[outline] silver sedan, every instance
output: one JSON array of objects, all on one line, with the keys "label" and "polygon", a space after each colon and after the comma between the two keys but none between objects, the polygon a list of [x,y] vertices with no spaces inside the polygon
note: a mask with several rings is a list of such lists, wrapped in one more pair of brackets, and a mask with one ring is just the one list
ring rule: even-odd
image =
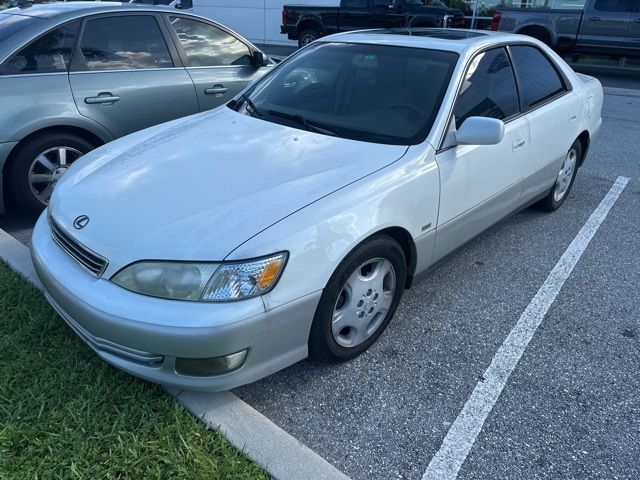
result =
[{"label": "silver sedan", "polygon": [[418,29],[348,33],[323,38],[294,54],[227,105],[203,114],[154,127],[114,142],[79,159],[61,181],[33,233],[33,260],[50,301],[63,318],[103,359],[139,377],[185,389],[224,390],[259,379],[308,356],[342,362],[359,355],[380,339],[393,317],[404,290],[436,262],[508,214],[533,203],[552,212],[566,201],[577,173],[601,124],[602,88],[596,79],[576,74],[551,50],[530,37],[474,31]]}]

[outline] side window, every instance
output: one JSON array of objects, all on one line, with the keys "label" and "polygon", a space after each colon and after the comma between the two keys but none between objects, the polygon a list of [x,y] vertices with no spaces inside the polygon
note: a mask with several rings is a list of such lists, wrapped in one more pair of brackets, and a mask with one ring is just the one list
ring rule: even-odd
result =
[{"label": "side window", "polygon": [[629,0],[596,0],[594,7],[595,10],[607,12],[631,12],[633,9],[633,1]]},{"label": "side window", "polygon": [[458,129],[464,120],[471,116],[478,116],[504,119],[519,112],[518,96],[513,71],[508,57],[504,48],[497,48],[477,55],[470,64],[460,92],[454,107],[455,122]]},{"label": "side window", "polygon": [[249,49],[245,44],[235,37],[216,27],[202,22],[181,17],[171,17],[170,21],[186,53],[191,67],[251,65],[251,57]]},{"label": "side window", "polygon": [[87,21],[84,30],[80,44],[80,51],[88,70],[96,71],[126,69],[168,68],[174,66],[163,36],[154,17],[147,15],[134,15],[132,16],[118,16],[102,18]]},{"label": "side window", "polygon": [[515,68],[517,73],[524,104],[523,108],[529,108],[552,97],[557,94],[566,90],[564,83],[555,68],[541,51],[534,47],[526,46],[512,46],[511,53]]},{"label": "side window", "polygon": [[343,8],[367,8],[368,6],[369,0],[344,0],[343,3]]},{"label": "side window", "polygon": [[58,72],[67,71],[70,61],[72,50],[75,40],[79,21],[72,21],[53,30],[37,39],[17,53],[6,62],[3,70],[3,74],[45,73]]}]

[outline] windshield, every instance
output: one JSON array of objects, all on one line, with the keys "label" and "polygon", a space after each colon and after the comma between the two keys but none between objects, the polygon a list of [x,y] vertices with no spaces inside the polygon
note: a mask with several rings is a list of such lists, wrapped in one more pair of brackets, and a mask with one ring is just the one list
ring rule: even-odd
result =
[{"label": "windshield", "polygon": [[319,43],[310,46],[284,62],[261,80],[233,106],[241,112],[268,121],[323,134],[370,142],[403,145],[417,144],[423,142],[435,119],[458,56],[453,52],[379,45],[340,43]]},{"label": "windshield", "polygon": [[0,40],[8,38],[19,31],[27,27],[33,21],[31,17],[20,15],[16,15],[4,13],[0,13]]}]

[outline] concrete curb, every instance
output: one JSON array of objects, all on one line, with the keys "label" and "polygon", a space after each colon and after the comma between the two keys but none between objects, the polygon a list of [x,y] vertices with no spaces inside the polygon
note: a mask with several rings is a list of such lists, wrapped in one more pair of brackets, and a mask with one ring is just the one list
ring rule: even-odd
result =
[{"label": "concrete curb", "polygon": [[[218,428],[231,444],[247,453],[250,458],[262,467],[276,480],[349,480],[349,478],[312,450],[272,422],[259,412],[230,392],[214,393],[202,393],[164,389],[171,395],[186,409],[212,429]],[[0,229],[0,258],[8,263],[10,267],[20,274],[37,288],[43,290],[32,263],[29,249],[13,237]]]},{"label": "concrete curb", "polygon": [[632,89],[615,87],[603,87],[604,94],[622,96],[640,97],[640,90],[636,89]]}]

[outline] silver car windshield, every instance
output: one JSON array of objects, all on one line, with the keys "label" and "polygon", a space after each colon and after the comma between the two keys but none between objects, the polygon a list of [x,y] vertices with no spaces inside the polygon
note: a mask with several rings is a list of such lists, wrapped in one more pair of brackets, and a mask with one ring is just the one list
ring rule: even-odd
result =
[{"label": "silver car windshield", "polygon": [[421,143],[431,129],[458,58],[456,53],[443,51],[382,45],[346,43],[320,43],[310,46],[292,57],[262,79],[232,107],[243,113],[268,121],[323,134],[377,143],[408,145]]}]

